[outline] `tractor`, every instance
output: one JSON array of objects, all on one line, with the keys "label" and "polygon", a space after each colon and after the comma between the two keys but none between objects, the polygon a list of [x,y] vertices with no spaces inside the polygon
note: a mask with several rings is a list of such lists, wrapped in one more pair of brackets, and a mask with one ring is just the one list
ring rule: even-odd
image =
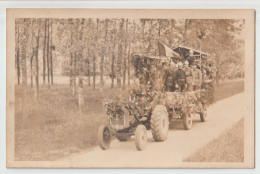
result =
[{"label": "tractor", "polygon": [[183,126],[186,131],[192,128],[192,117],[197,114],[200,115],[201,122],[205,122],[207,117],[207,91],[204,89],[200,89],[195,91],[185,92],[170,92],[165,90],[162,82],[163,62],[171,62],[173,57],[161,56],[136,55],[131,58],[134,71],[134,81],[133,88],[130,89],[125,97],[120,97],[112,99],[107,99],[103,102],[108,118],[108,124],[100,126],[98,133],[98,143],[103,150],[109,149],[112,137],[116,137],[120,141],[128,141],[133,135],[135,138],[135,145],[138,151],[144,150],[147,143],[147,131],[151,130],[154,141],[165,141],[167,138],[170,122],[178,120],[183,122]]}]

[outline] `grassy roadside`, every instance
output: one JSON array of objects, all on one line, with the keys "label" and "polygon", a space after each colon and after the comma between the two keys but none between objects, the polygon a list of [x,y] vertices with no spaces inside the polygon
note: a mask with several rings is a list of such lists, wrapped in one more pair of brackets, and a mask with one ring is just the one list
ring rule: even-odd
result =
[{"label": "grassy roadside", "polygon": [[[98,90],[94,90],[87,86],[84,92],[84,101],[85,101],[82,114],[79,113],[78,106],[78,101],[77,97],[71,95],[70,89],[68,85],[54,85],[48,90],[47,86],[41,86],[38,100],[34,100],[34,89],[29,87],[25,89],[23,94],[21,86],[16,86],[15,93],[16,98],[15,109],[15,160],[55,160],[81,151],[97,145],[96,135],[99,126],[106,123],[107,117],[104,111],[102,101],[105,98],[112,98],[118,95],[118,89],[113,89],[107,88],[102,91]],[[215,98],[216,100],[220,100],[224,98],[229,97],[235,94],[243,91],[243,81],[224,82],[216,87]],[[22,95],[26,96],[23,99]]]},{"label": "grassy roadside", "polygon": [[102,100],[105,98],[111,98],[117,94],[116,89],[102,92],[98,90],[89,89],[85,91],[84,97],[85,103],[83,109],[82,114],[79,113],[78,98],[72,95],[69,86],[65,85],[53,85],[49,91],[47,87],[40,87],[39,99],[35,100],[34,97],[34,89],[28,88],[24,91],[24,100],[22,103],[22,90],[20,86],[16,86],[15,123],[15,160],[54,160],[84,150],[97,144],[96,137],[97,131],[99,126],[106,123],[107,119],[103,107]]},{"label": "grassy roadside", "polygon": [[200,149],[196,152],[183,160],[185,162],[243,162],[244,160],[244,119],[241,119],[240,121],[227,130],[222,134],[221,133],[220,137],[213,140],[205,146]]},{"label": "grassy roadside", "polygon": [[243,80],[239,80],[237,81],[226,81],[216,86],[215,93],[215,98],[214,96],[215,101],[218,101],[223,99],[234,95],[244,91],[244,82]]}]

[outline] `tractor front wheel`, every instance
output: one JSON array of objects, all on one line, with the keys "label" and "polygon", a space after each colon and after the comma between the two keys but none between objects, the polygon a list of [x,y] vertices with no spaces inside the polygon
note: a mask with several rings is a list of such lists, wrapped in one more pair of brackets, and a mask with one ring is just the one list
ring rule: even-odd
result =
[{"label": "tractor front wheel", "polygon": [[108,127],[104,125],[103,125],[99,127],[98,134],[98,141],[99,145],[101,148],[101,149],[105,150],[110,148],[111,138],[111,136],[110,131]]},{"label": "tractor front wheel", "polygon": [[146,127],[143,125],[138,125],[135,131],[135,143],[137,150],[141,151],[142,150],[144,149],[147,143],[147,134]]}]

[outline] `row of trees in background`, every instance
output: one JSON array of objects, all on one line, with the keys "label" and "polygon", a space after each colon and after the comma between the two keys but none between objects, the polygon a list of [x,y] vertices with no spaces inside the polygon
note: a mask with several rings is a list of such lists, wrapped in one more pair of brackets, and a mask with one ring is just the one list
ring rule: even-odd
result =
[{"label": "row of trees in background", "polygon": [[[125,86],[130,84],[131,74],[130,62],[132,54],[145,54],[158,55],[158,40],[172,48],[182,45],[206,52],[210,53],[212,58],[218,66],[223,78],[228,75],[231,78],[243,75],[244,67],[244,39],[241,35],[244,25],[244,20],[228,20],[224,19],[208,20],[185,19],[181,20],[169,19],[115,19],[73,18],[69,19],[16,19],[16,64],[18,83],[19,85],[21,76],[23,85],[27,83],[27,72],[31,73],[31,85],[35,76],[35,85],[38,89],[39,83],[39,75],[42,75],[44,85],[47,77],[48,84],[53,84],[54,71],[59,72],[70,77],[70,86],[76,94],[76,78],[78,78],[78,85],[83,87],[83,81],[85,81],[95,89],[98,75],[100,80],[99,84],[103,87],[105,83],[105,77],[110,77],[111,81],[111,88],[115,86],[125,88]],[[30,66],[26,66],[28,61],[30,62]],[[55,57],[52,55],[55,49]]]},{"label": "row of trees in background", "polygon": [[[130,85],[130,59],[131,45],[134,36],[129,34],[130,27],[129,26],[130,22],[126,19],[70,19],[66,20],[61,20],[57,29],[57,34],[60,38],[58,42],[62,44],[57,48],[64,54],[61,56],[66,57],[69,53],[70,61],[63,61],[63,73],[70,76],[70,82],[71,86],[75,86],[75,77],[88,76],[88,85],[92,84],[90,78],[92,76],[93,89],[96,85],[96,76],[100,75],[100,85],[104,86],[104,76],[110,76],[111,80],[111,87],[115,87],[115,80],[118,87],[122,87],[125,88],[126,84]],[[65,52],[68,48],[69,52]]]},{"label": "row of trees in background", "polygon": [[[15,51],[15,59],[17,74],[17,83],[20,84],[22,79],[22,84],[27,86],[27,77],[28,71],[30,75],[31,87],[33,87],[35,80],[35,86],[38,91],[39,87],[39,75],[40,77],[39,66],[40,68],[39,59],[40,55],[39,54],[41,48],[42,50],[42,70],[41,72],[43,80],[43,84],[47,83],[46,82],[46,76],[47,78],[48,85],[53,84],[53,56],[52,52],[54,48],[52,41],[52,23],[53,23],[51,19],[16,19],[15,31],[16,31],[15,40],[16,38]],[[31,66],[27,66],[28,63]]]}]

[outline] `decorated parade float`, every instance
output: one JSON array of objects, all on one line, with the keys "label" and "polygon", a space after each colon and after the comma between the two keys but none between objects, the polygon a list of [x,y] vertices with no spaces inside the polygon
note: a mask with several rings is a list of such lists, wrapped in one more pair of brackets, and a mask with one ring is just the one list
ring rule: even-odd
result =
[{"label": "decorated parade float", "polygon": [[[120,141],[126,141],[133,136],[135,137],[135,143],[137,150],[142,150],[145,148],[147,141],[147,131],[151,130],[154,141],[165,141],[167,138],[170,122],[175,121],[182,121],[184,129],[187,130],[191,129],[192,125],[192,119],[195,115],[199,115],[202,122],[205,122],[207,117],[207,106],[213,99],[214,91],[211,84],[213,80],[205,79],[202,85],[202,88],[197,90],[180,92],[175,91],[171,92],[166,90],[163,82],[162,81],[164,69],[163,65],[165,62],[171,63],[175,57],[180,60],[188,58],[182,55],[188,48],[179,47],[173,52],[172,56],[167,56],[167,54],[160,56],[136,55],[132,57],[132,63],[134,71],[134,82],[133,86],[128,92],[126,96],[113,99],[107,99],[103,102],[108,117],[108,121],[107,125],[103,125],[99,128],[98,135],[98,140],[100,147],[104,150],[109,149],[112,137],[115,136]],[[203,53],[203,59],[200,58],[200,64],[206,64],[205,58],[209,55]],[[194,60],[198,59],[196,54],[194,54]]]}]

